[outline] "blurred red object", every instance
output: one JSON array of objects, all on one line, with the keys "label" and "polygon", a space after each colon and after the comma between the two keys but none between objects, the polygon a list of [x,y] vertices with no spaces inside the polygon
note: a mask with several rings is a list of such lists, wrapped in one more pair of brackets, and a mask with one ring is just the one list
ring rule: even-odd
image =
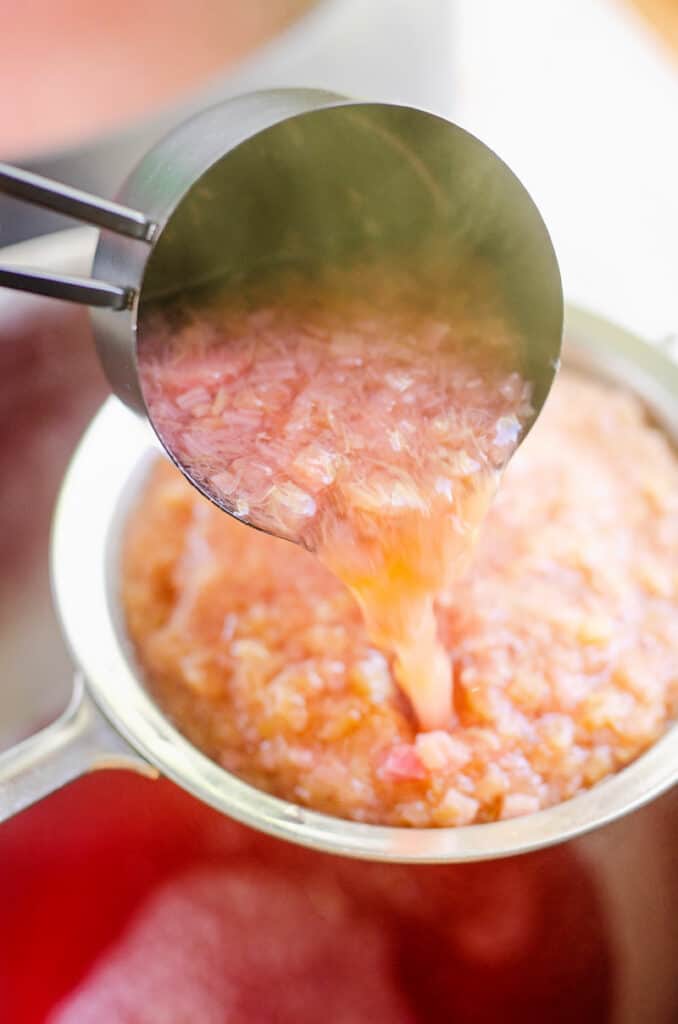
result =
[{"label": "blurred red object", "polygon": [[[5,824],[0,831],[2,894],[0,901],[0,1000],[4,1019],[15,1024],[39,1024],[61,1002],[54,1021],[147,1024],[170,1019],[178,1006],[201,1008],[228,995],[228,1024],[269,1024],[274,989],[284,976],[304,987],[304,1004],[292,1011],[289,997],[276,1001],[280,1024],[317,1020],[317,1006],[350,1014],[339,1019],[363,1021],[366,1005],[391,1007],[387,1019],[435,1024],[529,1024],[533,1022],[601,1024],[609,1019],[610,969],[607,935],[591,877],[567,847],[515,859],[465,866],[407,868],[347,861],[296,848],[245,829],[192,799],[167,781],[154,782],[112,771],[86,777]],[[356,993],[347,992],[346,945],[355,959]],[[214,965],[214,976],[194,969],[201,962]]]},{"label": "blurred red object", "polygon": [[117,4],[75,0],[31,0],[2,5],[4,51],[0,65],[0,157],[16,157],[72,144],[123,126],[126,122],[165,106],[230,66],[271,37],[308,6],[311,0],[194,0],[190,5],[181,0],[118,0]]}]

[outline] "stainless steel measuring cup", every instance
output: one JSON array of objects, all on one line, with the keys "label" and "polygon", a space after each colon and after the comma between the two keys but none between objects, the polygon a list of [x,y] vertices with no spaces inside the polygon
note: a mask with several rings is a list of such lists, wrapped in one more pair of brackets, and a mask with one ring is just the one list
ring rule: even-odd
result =
[{"label": "stainless steel measuring cup", "polygon": [[521,346],[519,369],[532,384],[535,413],[542,407],[558,365],[562,331],[562,290],[557,262],[546,228],[529,195],[504,163],[475,137],[435,115],[404,106],[351,101],[334,94],[312,90],[276,90],[242,96],[200,113],[176,129],[145,156],[113,204],[0,164],[0,191],[74,216],[101,228],[91,280],[0,266],[0,284],[91,305],[98,353],[114,392],[133,410],[147,413],[138,375],[138,354],[153,310],[189,293],[195,295],[217,282],[236,283],[279,267],[302,266],[318,270],[367,262],[417,274],[425,288],[431,261],[436,261],[435,289],[454,289],[470,265],[482,267],[493,291],[476,301],[501,305]]}]

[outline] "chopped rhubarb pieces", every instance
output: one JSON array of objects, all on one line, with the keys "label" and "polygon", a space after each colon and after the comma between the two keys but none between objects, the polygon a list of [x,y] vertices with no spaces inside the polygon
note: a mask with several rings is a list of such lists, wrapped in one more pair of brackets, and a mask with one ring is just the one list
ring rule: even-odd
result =
[{"label": "chopped rhubarb pieces", "polygon": [[[668,442],[645,421],[641,405],[630,396],[572,375],[562,374],[535,430],[509,466],[476,548],[472,564],[422,617],[418,600],[425,582],[412,570],[412,552],[426,553],[435,538],[410,519],[415,547],[383,557],[376,575],[363,548],[338,545],[351,569],[353,594],[311,552],[245,527],[210,504],[164,462],[154,468],[127,529],[121,588],[129,630],[152,692],[164,710],[198,747],[249,782],[283,797],[334,815],[380,824],[448,826],[510,818],[552,805],[598,782],[640,754],[667,728],[678,706],[678,506],[678,461]],[[435,622],[441,673],[450,689],[454,677],[454,705],[432,710],[445,724],[422,728],[403,695],[409,678],[430,679],[431,652],[422,651],[419,666],[407,662],[419,650],[390,644],[394,621],[403,636],[418,636]],[[674,589],[647,589],[646,565],[660,566]],[[648,481],[656,477],[663,485],[648,494]],[[433,702],[443,688],[434,686],[428,692]]]},{"label": "chopped rhubarb pieces", "polygon": [[378,770],[380,776],[385,779],[392,780],[420,780],[426,778],[427,772],[425,767],[418,755],[416,748],[408,744],[400,744],[391,748],[387,753]]}]

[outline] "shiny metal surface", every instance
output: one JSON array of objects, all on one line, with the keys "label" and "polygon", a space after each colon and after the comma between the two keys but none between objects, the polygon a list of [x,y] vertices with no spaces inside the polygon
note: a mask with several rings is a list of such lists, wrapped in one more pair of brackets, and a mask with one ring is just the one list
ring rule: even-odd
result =
[{"label": "shiny metal surface", "polygon": [[21,200],[85,222],[98,227],[143,240],[151,240],[155,227],[144,215],[115,203],[63,184],[56,183],[43,176],[0,162],[0,192]]},{"label": "shiny metal surface", "polygon": [[[143,302],[173,295],[180,290],[203,284],[206,277],[218,275],[224,253],[236,254],[241,225],[252,240],[253,259],[261,259],[267,242],[260,236],[255,237],[249,220],[256,169],[248,160],[248,175],[238,181],[239,189],[235,204],[228,204],[228,189],[234,185],[228,172],[228,157],[235,149],[261,133],[311,111],[322,112],[346,101],[337,95],[316,90],[277,90],[242,96],[196,115],[169,134],[146,155],[122,188],[118,199],[127,206],[142,210],[158,227],[151,249],[107,231],[101,233],[94,260],[93,277],[115,283],[133,297],[123,311],[92,310],[98,354],[114,393],[138,413],[147,413],[138,380],[137,361],[138,329]],[[208,183],[203,179],[214,168]]]},{"label": "shiny metal surface", "polygon": [[[94,198],[60,191],[61,187],[18,172],[6,171],[5,180],[25,197],[37,190],[41,203],[58,203],[80,217],[105,224],[94,259],[93,278],[112,287],[98,295],[93,317],[98,354],[113,390],[130,408],[146,413],[136,362],[146,323],[158,306],[216,284],[249,279],[278,267],[297,266],[322,269],[368,264],[405,272],[421,292],[452,293],[463,288],[480,315],[491,312],[506,319],[520,344],[520,370],[532,385],[532,400],[536,416],[548,393],[560,358],[563,306],[559,267],[545,226],[530,197],[506,165],[476,138],[440,117],[406,106],[349,101],[330,92],[301,89],[267,91],[242,96],[200,113],[176,129],[149,152],[121,190],[116,216]],[[4,282],[58,295],[58,281],[12,271]],[[87,301],[88,290],[80,281],[67,282],[68,297]],[[473,272],[473,293],[468,289],[469,266]]]},{"label": "shiny metal surface", "polygon": [[89,771],[107,768],[118,768],[136,770],[146,775],[157,776],[157,772],[139,758],[102,716],[86,691],[82,678],[76,674],[71,702],[61,716],[47,727],[15,746],[11,752],[0,756],[0,822]]},{"label": "shiny metal surface", "polygon": [[95,308],[105,308],[113,310],[122,310],[130,303],[131,297],[125,289],[107,283],[81,277],[71,276],[38,270],[25,270],[18,266],[7,265],[0,267],[0,288],[21,291],[25,293],[86,305]]},{"label": "shiny metal surface", "polygon": [[[0,193],[39,207],[43,207],[100,228],[144,242],[151,243],[158,227],[142,213],[10,165],[0,162]],[[27,269],[6,264],[0,266],[0,287],[116,311],[126,308],[133,300],[133,293],[114,283],[56,273],[52,271]]]},{"label": "shiny metal surface", "polygon": [[[52,549],[54,594],[65,635],[94,700],[105,717],[141,757],[146,762],[216,808],[256,828],[312,848],[356,857],[413,863],[469,861],[521,853],[582,835],[640,807],[675,783],[678,773],[678,728],[674,726],[651,749],[623,771],[573,799],[533,815],[509,821],[452,829],[400,829],[369,826],[328,817],[267,795],[238,780],[201,754],[165,719],[144,688],[126,640],[117,599],[118,547],[128,508],[159,449],[147,424],[110,398],[90,426],[67,473],[56,513]],[[567,363],[587,372],[623,382],[640,393],[659,422],[678,441],[678,368],[663,354],[617,328],[579,312],[569,312]],[[3,755],[2,768],[7,773],[17,751]]]}]

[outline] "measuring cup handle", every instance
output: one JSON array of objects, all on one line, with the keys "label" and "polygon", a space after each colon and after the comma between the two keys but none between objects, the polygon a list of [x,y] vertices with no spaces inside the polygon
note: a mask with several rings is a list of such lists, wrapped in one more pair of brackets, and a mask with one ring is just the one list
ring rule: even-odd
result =
[{"label": "measuring cup handle", "polygon": [[92,769],[121,768],[137,771],[150,777],[157,777],[157,771],[139,756],[113,728],[104,717],[86,691],[82,678],[76,675],[72,698],[63,714],[47,727],[0,755],[0,823]]},{"label": "measuring cup handle", "polygon": [[[152,243],[158,229],[157,224],[140,212],[7,164],[0,162],[0,192],[21,200],[77,219],[84,222],[142,242]],[[116,310],[128,309],[134,298],[133,290],[105,282],[76,277],[70,277],[12,266],[0,267],[0,287],[12,289],[91,306]]]},{"label": "measuring cup handle", "polygon": [[0,162],[0,192],[21,200],[134,239],[151,243],[158,226],[143,213],[53,180],[5,163]]}]

